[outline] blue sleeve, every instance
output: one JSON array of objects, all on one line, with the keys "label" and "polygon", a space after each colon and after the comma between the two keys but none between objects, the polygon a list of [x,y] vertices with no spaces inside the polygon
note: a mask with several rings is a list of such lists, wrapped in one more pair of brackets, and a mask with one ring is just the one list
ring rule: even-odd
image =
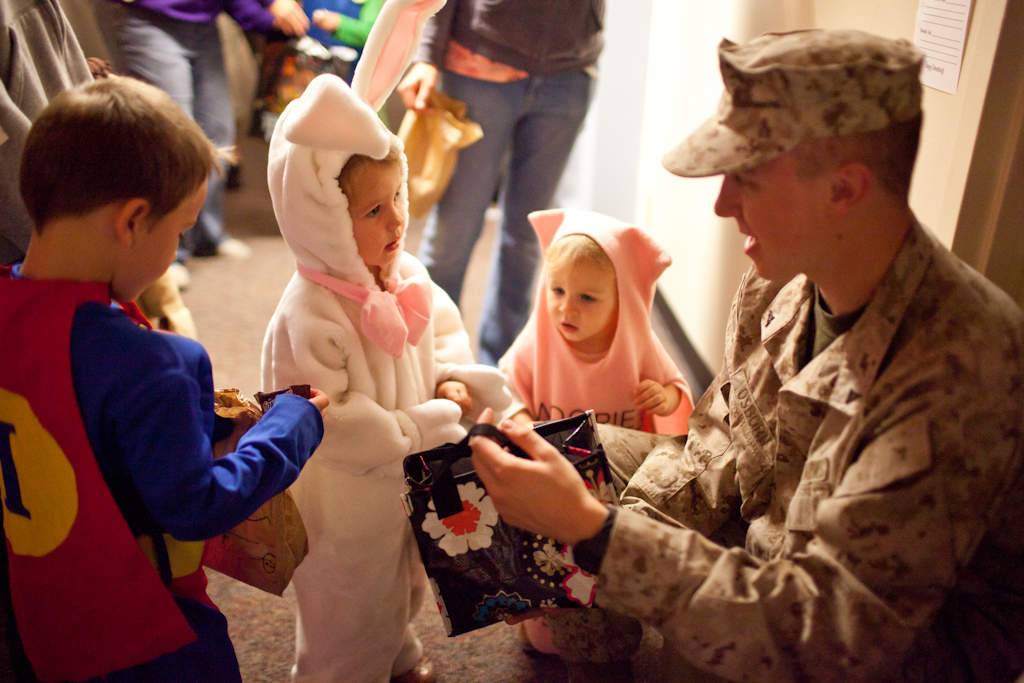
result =
[{"label": "blue sleeve", "polygon": [[301,397],[285,396],[241,439],[237,451],[214,461],[210,441],[213,425],[212,375],[208,356],[199,344],[183,337],[145,330],[135,325],[121,313],[89,303],[77,311],[72,336],[72,370],[76,394],[93,450],[117,503],[135,533],[145,530],[150,521],[180,540],[201,540],[221,534],[245,519],[264,502],[294,482],[303,464],[318,446],[323,434],[323,423],[317,408]]},{"label": "blue sleeve", "polygon": [[224,9],[241,27],[245,31],[254,31],[266,33],[273,29],[274,16],[268,9],[274,0],[224,0]]}]

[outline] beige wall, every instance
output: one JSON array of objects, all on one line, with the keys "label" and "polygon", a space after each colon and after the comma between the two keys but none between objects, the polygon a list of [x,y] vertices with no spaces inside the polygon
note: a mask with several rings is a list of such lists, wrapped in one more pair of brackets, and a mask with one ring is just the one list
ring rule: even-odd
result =
[{"label": "beige wall", "polygon": [[[808,28],[855,28],[912,41],[918,0],[727,0],[711,3],[694,0],[654,0],[638,198],[638,220],[669,248],[675,263],[662,279],[662,289],[698,351],[713,370],[719,368],[729,301],[743,271],[748,267],[734,223],[715,218],[712,207],[721,179],[686,180],[674,178],[660,168],[660,156],[713,111],[721,88],[714,49],[722,35],[740,43],[762,32]],[[1017,258],[988,259],[993,245],[1023,242],[1009,226],[1024,213],[1019,201],[1014,205],[1024,154],[1015,154],[1020,122],[1024,116],[1024,68],[998,68],[1008,59],[1024,62],[1013,30],[1001,31],[1008,4],[1018,16],[1022,0],[975,0],[959,87],[955,96],[925,87],[922,143],[911,194],[911,205],[917,214],[947,245],[954,245],[964,258],[998,282],[994,273],[1008,271],[1006,289],[1024,289]],[[995,61],[1001,81],[1003,92],[986,100]],[[995,202],[999,205],[986,222],[972,217]],[[988,148],[974,155],[980,129]],[[961,206],[973,206],[972,216],[962,216]],[[1006,57],[995,59],[1002,38]],[[990,262],[993,274],[984,270]]]}]

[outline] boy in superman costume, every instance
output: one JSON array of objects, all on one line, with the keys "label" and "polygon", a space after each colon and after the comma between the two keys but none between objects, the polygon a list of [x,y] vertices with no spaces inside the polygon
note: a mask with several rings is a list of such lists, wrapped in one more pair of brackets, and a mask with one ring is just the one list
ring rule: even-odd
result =
[{"label": "boy in superman costume", "polygon": [[149,330],[130,302],[171,265],[180,235],[193,224],[206,196],[206,179],[219,155],[197,126],[162,91],[134,80],[111,78],[59,95],[40,115],[27,136],[21,168],[21,194],[35,227],[25,262],[0,272],[0,457],[0,484],[9,573],[0,590],[9,596],[23,650],[11,655],[14,680],[73,681],[241,681],[225,620],[208,597],[201,563],[202,541],[229,530],[293,482],[322,437],[326,396],[314,390],[310,400],[285,394],[241,440],[236,451],[214,461],[211,448],[214,421],[212,375],[208,355],[194,340]]}]

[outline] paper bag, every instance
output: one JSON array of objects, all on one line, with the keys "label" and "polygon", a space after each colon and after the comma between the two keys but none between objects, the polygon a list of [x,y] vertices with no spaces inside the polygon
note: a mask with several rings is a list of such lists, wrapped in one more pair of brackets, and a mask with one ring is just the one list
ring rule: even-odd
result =
[{"label": "paper bag", "polygon": [[[246,520],[229,531],[206,542],[203,558],[204,565],[242,582],[278,596],[282,595],[296,568],[305,556],[308,549],[306,530],[290,492],[286,490],[267,501]],[[240,439],[260,418],[279,392],[271,395],[256,394],[262,408],[244,398],[236,388],[215,392],[215,412],[217,416],[214,438],[214,457],[219,457],[235,450]],[[302,387],[292,387],[290,393],[301,394]],[[306,398],[309,394],[309,388],[305,386]]]},{"label": "paper bag", "polygon": [[429,110],[422,113],[408,110],[397,134],[404,144],[409,170],[408,186],[410,215],[415,218],[425,215],[444,193],[455,167],[458,151],[481,138],[483,134],[480,125],[465,118],[466,104],[452,99],[436,91],[429,98]]}]

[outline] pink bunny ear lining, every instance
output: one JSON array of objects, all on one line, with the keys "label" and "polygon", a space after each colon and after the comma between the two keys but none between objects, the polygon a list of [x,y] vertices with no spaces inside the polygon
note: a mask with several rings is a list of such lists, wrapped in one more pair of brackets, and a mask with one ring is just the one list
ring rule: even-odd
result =
[{"label": "pink bunny ear lining", "polygon": [[380,106],[396,85],[417,46],[419,34],[427,19],[439,9],[444,3],[437,0],[421,0],[401,11],[380,52],[371,74],[366,99],[371,105]]}]

